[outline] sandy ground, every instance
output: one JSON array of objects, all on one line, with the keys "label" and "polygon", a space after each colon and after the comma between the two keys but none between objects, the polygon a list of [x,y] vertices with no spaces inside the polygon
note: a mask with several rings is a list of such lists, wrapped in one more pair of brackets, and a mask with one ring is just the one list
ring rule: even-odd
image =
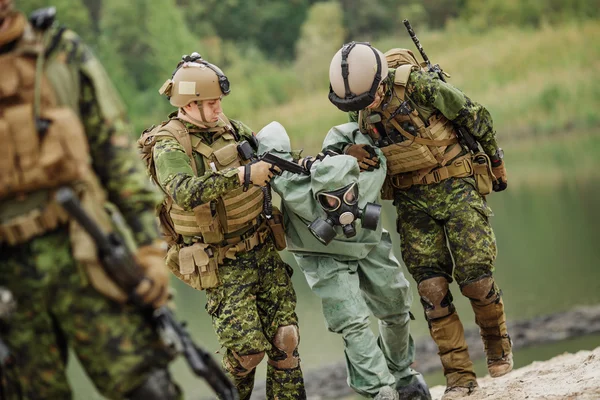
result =
[{"label": "sandy ground", "polygon": [[[581,399],[600,400],[600,346],[592,351],[580,351],[574,354],[565,353],[543,362],[536,362],[516,370],[502,377],[493,379],[487,376],[478,380],[482,390],[478,393],[464,398],[468,400],[519,399],[570,400]],[[445,389],[441,385],[430,389],[434,400],[440,399]]]}]

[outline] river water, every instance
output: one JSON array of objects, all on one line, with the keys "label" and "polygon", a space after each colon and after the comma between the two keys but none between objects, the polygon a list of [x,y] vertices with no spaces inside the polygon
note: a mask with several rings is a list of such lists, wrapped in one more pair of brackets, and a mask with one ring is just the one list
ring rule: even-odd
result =
[{"label": "river water", "polygon": [[[600,240],[600,181],[583,184],[572,183],[546,188],[521,188],[515,192],[509,190],[491,195],[489,201],[495,213],[492,222],[496,233],[499,251],[495,277],[504,294],[508,319],[524,319],[539,315],[567,310],[577,305],[600,303]],[[309,289],[301,272],[296,267],[293,279],[298,297],[298,311],[301,333],[300,353],[304,370],[308,370],[343,359],[343,345],[340,337],[326,330],[319,300]],[[211,352],[217,352],[219,348],[205,309],[205,293],[197,292],[178,282],[173,282],[177,293],[177,315],[186,320],[195,339]],[[593,348],[600,345],[600,335],[519,350],[515,357],[516,367],[538,360],[547,359],[562,352]],[[178,360],[171,369],[186,391],[186,399],[199,399],[209,393],[201,381],[192,376],[183,360]],[[100,398],[94,394],[87,379],[79,370],[76,362],[71,362],[70,377],[74,387],[76,399]],[[427,326],[413,285],[414,301],[412,310],[417,319],[410,327],[416,339],[428,336]],[[474,327],[473,312],[453,282],[451,289],[455,295],[455,303],[465,327]],[[395,211],[391,204],[384,204],[384,226],[389,230],[394,231]],[[443,375],[439,372],[426,376],[430,385],[443,384]],[[476,363],[478,373],[483,374],[485,367],[482,360]],[[256,376],[264,380],[265,367],[261,365]],[[393,235],[397,255],[400,254],[397,235]],[[283,252],[286,262],[293,263],[291,255]]]}]

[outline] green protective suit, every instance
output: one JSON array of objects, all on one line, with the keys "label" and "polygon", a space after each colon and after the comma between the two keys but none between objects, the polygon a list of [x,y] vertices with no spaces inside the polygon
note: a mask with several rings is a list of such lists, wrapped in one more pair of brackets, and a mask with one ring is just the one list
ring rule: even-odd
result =
[{"label": "green protective suit", "polygon": [[[386,173],[385,161],[378,170],[360,173],[356,160],[349,156],[340,155],[317,161],[311,166],[311,176],[296,175],[286,172],[272,180],[272,188],[283,198],[282,207],[285,219],[288,250],[293,253],[313,292],[321,298],[324,316],[329,330],[343,336],[349,385],[359,394],[370,397],[375,396],[381,387],[409,381],[416,372],[409,368],[414,359],[414,344],[409,332],[411,293],[399,263],[393,254],[389,233],[379,226],[375,231],[362,229],[358,220],[356,224],[357,235],[348,239],[339,231],[337,237],[327,246],[320,243],[308,230],[307,225],[317,217],[325,218],[326,214],[315,199],[317,193],[341,188],[358,181],[359,191],[359,209],[363,209],[367,202],[376,202]],[[269,151],[290,160],[291,145],[285,129],[274,121],[259,132],[259,154]],[[327,143],[331,135],[353,135],[357,123],[348,123],[331,129],[325,141]],[[379,337],[375,336],[369,326],[369,314],[378,318]]]}]

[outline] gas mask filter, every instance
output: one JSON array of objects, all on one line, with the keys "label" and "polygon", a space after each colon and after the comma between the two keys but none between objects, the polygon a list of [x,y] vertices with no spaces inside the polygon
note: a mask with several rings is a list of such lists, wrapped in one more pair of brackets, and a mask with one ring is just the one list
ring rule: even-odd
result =
[{"label": "gas mask filter", "polygon": [[358,209],[358,187],[357,183],[353,183],[340,189],[329,192],[324,192],[317,194],[317,199],[319,204],[327,214],[326,219],[318,218],[313,221],[308,227],[311,233],[324,245],[328,245],[337,235],[335,227],[340,225],[344,235],[348,238],[356,236],[355,220],[361,219],[361,226],[366,229],[375,230],[378,226],[381,210],[381,206],[374,203],[367,203],[362,211]]}]

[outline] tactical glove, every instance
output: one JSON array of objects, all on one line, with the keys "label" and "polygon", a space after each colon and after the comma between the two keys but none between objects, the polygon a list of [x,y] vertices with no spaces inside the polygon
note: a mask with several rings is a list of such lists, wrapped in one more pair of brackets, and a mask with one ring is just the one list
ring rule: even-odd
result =
[{"label": "tactical glove", "polygon": [[158,308],[167,302],[169,295],[168,287],[170,274],[166,265],[165,259],[166,255],[166,244],[160,241],[147,245],[139,247],[135,255],[136,260],[138,264],[142,269],[145,275],[143,280],[138,285],[135,291],[143,303],[150,305],[155,308]]},{"label": "tactical glove", "polygon": [[379,160],[374,150],[370,145],[362,144],[355,144],[349,145],[344,149],[344,154],[352,156],[356,158],[358,162],[361,171],[371,171],[375,169],[379,168],[380,164]]},{"label": "tactical glove", "polygon": [[507,187],[507,175],[504,162],[501,158],[497,160],[492,160],[492,172],[495,178],[493,185],[493,192],[499,192],[505,190]]},{"label": "tactical glove", "polygon": [[243,173],[244,179],[241,181],[245,188],[246,188],[251,184],[259,186],[265,186],[269,183],[272,178],[274,174],[281,174],[281,169],[274,165],[263,161],[258,161],[238,168],[243,168]]}]

